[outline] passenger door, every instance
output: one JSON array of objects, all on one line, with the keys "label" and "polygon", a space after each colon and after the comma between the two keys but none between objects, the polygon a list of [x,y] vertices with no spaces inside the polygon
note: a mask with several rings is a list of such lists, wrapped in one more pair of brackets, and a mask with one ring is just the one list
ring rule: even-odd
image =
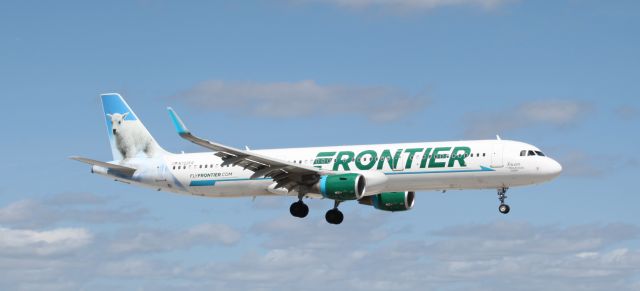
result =
[{"label": "passenger door", "polygon": [[503,158],[504,145],[503,141],[499,140],[495,141],[494,141],[492,148],[491,161],[491,167],[494,168],[500,168],[504,167]]},{"label": "passenger door", "polygon": [[167,167],[166,167],[165,163],[159,163],[157,167],[155,179],[156,182],[165,182],[167,181],[166,176]]}]

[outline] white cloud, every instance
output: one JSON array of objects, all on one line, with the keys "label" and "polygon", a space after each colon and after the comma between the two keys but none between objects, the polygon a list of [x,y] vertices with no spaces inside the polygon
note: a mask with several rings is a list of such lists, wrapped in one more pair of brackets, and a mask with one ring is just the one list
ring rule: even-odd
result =
[{"label": "white cloud", "polygon": [[621,106],[615,109],[614,114],[619,118],[626,121],[630,121],[635,119],[639,117],[640,115],[640,110],[632,105],[624,105],[626,106]]},{"label": "white cloud", "polygon": [[166,277],[177,274],[183,271],[179,265],[167,263],[166,261],[143,258],[126,258],[122,259],[118,259],[107,262],[100,266],[99,273],[108,276],[119,278],[135,278],[139,277],[146,278],[151,278]]},{"label": "white cloud", "polygon": [[283,118],[313,115],[319,116],[332,115],[363,115],[371,120],[380,122],[396,120],[421,110],[427,105],[427,98],[420,96],[414,96],[397,89],[386,87],[358,87],[333,85],[323,86],[311,80],[296,82],[265,83],[247,82],[227,82],[220,80],[209,80],[201,83],[174,97],[183,99],[199,108],[203,108],[222,112],[230,110],[237,113]]},{"label": "white cloud", "polygon": [[574,122],[581,114],[585,113],[588,107],[585,103],[569,101],[562,101],[555,100],[551,101],[544,101],[532,102],[521,105],[515,112],[530,121],[545,123],[562,126]]},{"label": "white cloud", "polygon": [[596,156],[592,155],[580,150],[575,150],[573,149],[558,155],[558,159],[563,166],[563,175],[578,177],[589,177],[591,178],[601,176],[610,171],[613,166],[608,157],[604,157],[600,155]]},{"label": "white cloud", "polygon": [[134,229],[120,233],[110,246],[111,251],[117,253],[134,253],[161,252],[182,249],[187,249],[196,246],[205,246],[214,244],[229,245],[237,243],[241,237],[240,233],[227,225],[219,224],[201,224],[185,230],[176,231],[156,230]]},{"label": "white cloud", "polygon": [[23,230],[0,227],[0,253],[7,255],[54,255],[67,253],[86,246],[92,241],[92,236],[90,232],[81,228],[62,228],[44,231]]},{"label": "white cloud", "polygon": [[467,116],[464,122],[467,126],[465,133],[466,137],[479,138],[488,138],[500,134],[538,126],[544,126],[557,129],[562,129],[574,125],[585,117],[591,110],[591,106],[584,102],[563,100],[549,100],[524,103],[516,107],[505,110],[501,112],[491,112],[473,113]]},{"label": "white cloud", "polygon": [[592,178],[599,177],[625,170],[637,168],[640,163],[637,157],[619,152],[606,152],[595,155],[573,147],[571,148],[559,150],[554,156],[563,166],[563,176],[582,177]]},{"label": "white cloud", "polygon": [[[252,232],[261,235],[269,236],[270,239],[263,245],[270,249],[280,249],[295,245],[300,248],[312,250],[319,249],[326,251],[330,250],[334,248],[343,249],[341,242],[348,241],[354,245],[366,244],[371,242],[382,241],[395,233],[385,227],[385,220],[388,216],[378,211],[367,216],[363,216],[356,213],[351,213],[348,218],[340,226],[342,232],[336,233],[334,228],[323,220],[312,220],[307,223],[300,223],[300,221],[291,217],[282,217],[280,218],[258,223],[252,228]],[[295,235],[287,236],[272,236],[276,233],[295,233]],[[310,241],[308,237],[315,237]]]},{"label": "white cloud", "polygon": [[26,199],[13,202],[1,208],[0,209],[0,224],[12,226],[33,228],[35,227],[52,226],[65,221],[73,221],[91,223],[128,223],[140,220],[146,215],[147,211],[143,209],[131,209],[128,207],[117,207],[106,203],[106,198],[88,194],[62,194],[40,199]]},{"label": "white cloud", "polygon": [[450,6],[469,6],[480,7],[486,9],[493,9],[515,0],[297,0],[300,2],[323,3],[330,3],[341,7],[358,8],[381,7],[388,7],[405,10],[412,9],[419,9],[424,10]]},{"label": "white cloud", "polygon": [[50,218],[48,214],[43,211],[37,211],[42,210],[40,204],[33,200],[21,200],[12,203],[0,209],[0,223],[9,224],[28,221],[32,218],[34,214],[37,214],[44,217],[46,219]]},{"label": "white cloud", "polygon": [[[443,256],[448,260],[483,258],[494,257],[496,253],[516,253],[545,255],[562,254],[574,254],[597,250],[610,245],[615,242],[633,239],[640,235],[640,229],[632,226],[616,224],[606,225],[594,225],[574,226],[570,228],[563,228],[551,226],[537,227],[527,223],[508,223],[501,222],[497,223],[451,227],[434,233],[435,235],[444,237],[449,239],[433,243],[429,247],[432,253],[437,256]],[[461,252],[459,256],[456,250],[466,248],[466,252]]]},{"label": "white cloud", "polygon": [[[222,263],[217,262],[195,267],[188,272],[193,279],[206,286],[224,289],[287,290],[316,290],[337,289],[360,290],[414,290],[419,289],[454,290],[628,290],[638,283],[637,271],[640,267],[640,252],[637,248],[619,247],[621,243],[637,239],[640,229],[635,226],[617,224],[601,225],[595,224],[564,227],[552,226],[535,226],[528,223],[511,223],[503,222],[446,227],[429,236],[410,241],[387,235],[370,235],[386,229],[383,223],[372,222],[365,226],[358,223],[338,230],[318,225],[313,221],[304,228],[282,219],[257,225],[254,231],[267,238],[265,253],[250,253],[234,262]],[[292,241],[286,244],[283,233]]]},{"label": "white cloud", "polygon": [[[263,290],[427,290],[633,290],[639,286],[640,250],[637,245],[640,230],[638,226],[622,224],[547,225],[539,226],[524,222],[498,222],[448,226],[429,233],[413,232],[401,226],[408,213],[386,213],[371,210],[364,216],[357,211],[349,213],[341,226],[328,225],[320,215],[302,220],[284,216],[259,222],[242,232],[229,225],[205,224],[180,229],[148,228],[138,225],[122,231],[122,224],[99,229],[93,234],[81,228],[62,228],[50,230],[21,230],[0,228],[0,289],[17,290],[23,289],[56,290],[74,289],[107,290],[120,289]],[[175,251],[190,250],[177,256]]]},{"label": "white cloud", "polygon": [[45,201],[46,204],[51,204],[63,206],[78,205],[99,205],[104,204],[108,202],[107,198],[90,193],[82,192],[83,193],[73,192],[62,192],[64,193],[59,193],[46,198]]}]

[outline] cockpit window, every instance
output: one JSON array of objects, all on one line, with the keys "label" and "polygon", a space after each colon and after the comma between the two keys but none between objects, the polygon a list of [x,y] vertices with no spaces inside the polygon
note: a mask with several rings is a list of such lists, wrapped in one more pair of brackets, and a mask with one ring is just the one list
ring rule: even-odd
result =
[{"label": "cockpit window", "polygon": [[545,154],[542,152],[537,150],[524,150],[520,151],[520,156],[543,156],[544,158]]}]

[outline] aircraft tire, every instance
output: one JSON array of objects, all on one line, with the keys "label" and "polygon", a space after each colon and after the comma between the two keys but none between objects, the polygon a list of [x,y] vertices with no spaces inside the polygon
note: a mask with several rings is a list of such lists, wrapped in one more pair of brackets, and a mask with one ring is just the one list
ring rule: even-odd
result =
[{"label": "aircraft tire", "polygon": [[344,215],[343,214],[340,210],[336,209],[332,209],[328,211],[327,212],[325,216],[326,221],[331,224],[337,225],[342,223],[344,219]]},{"label": "aircraft tire", "polygon": [[505,204],[501,204],[499,207],[499,212],[503,214],[507,214],[510,212],[510,208],[509,205]]},{"label": "aircraft tire", "polygon": [[303,218],[307,216],[309,212],[309,208],[305,203],[301,201],[297,201],[297,202],[292,203],[290,207],[290,212],[292,216],[300,218]]}]

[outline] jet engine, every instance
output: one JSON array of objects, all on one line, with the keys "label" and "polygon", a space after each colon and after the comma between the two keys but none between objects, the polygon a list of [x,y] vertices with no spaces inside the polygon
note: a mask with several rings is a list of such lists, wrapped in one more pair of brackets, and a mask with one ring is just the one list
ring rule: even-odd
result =
[{"label": "jet engine", "polygon": [[359,203],[372,206],[377,209],[385,211],[389,211],[393,212],[398,211],[405,211],[413,208],[415,200],[415,192],[411,191],[407,191],[403,192],[385,192],[375,195],[363,197],[363,198],[359,200]]},{"label": "jet engine", "polygon": [[348,174],[327,175],[321,177],[319,182],[318,182],[315,187],[320,195],[321,194],[326,198],[342,201],[361,199],[360,198],[364,195],[366,183],[363,175],[355,173],[346,173]]}]

